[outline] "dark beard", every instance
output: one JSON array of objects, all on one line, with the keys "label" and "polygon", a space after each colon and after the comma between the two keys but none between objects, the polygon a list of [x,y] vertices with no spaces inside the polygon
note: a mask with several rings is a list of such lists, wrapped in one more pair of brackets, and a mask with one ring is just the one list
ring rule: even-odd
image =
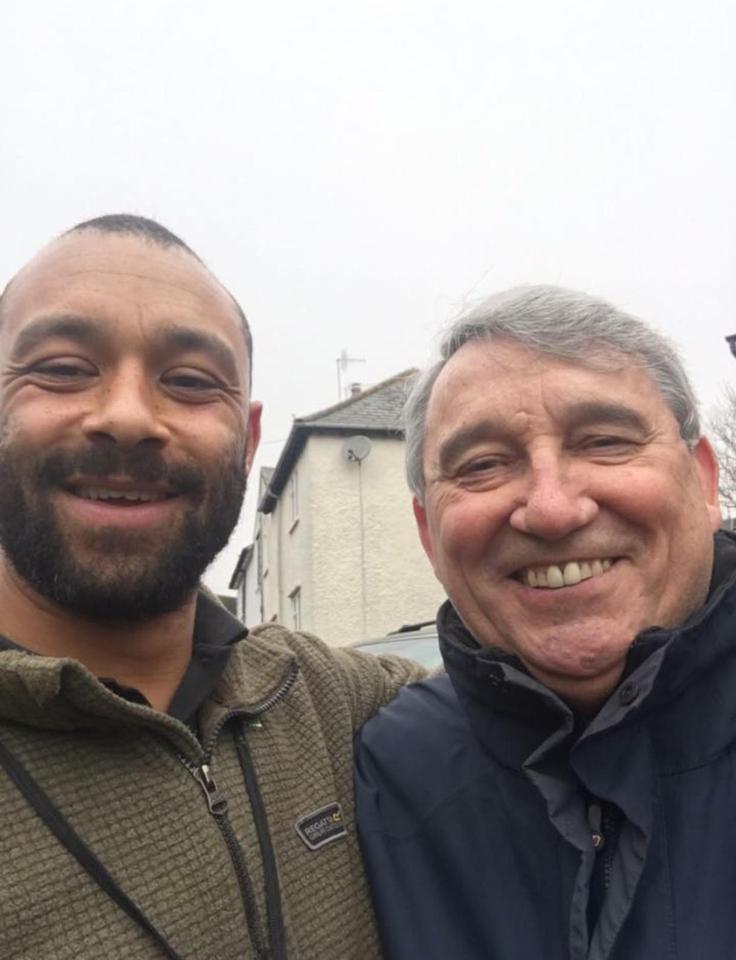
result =
[{"label": "dark beard", "polygon": [[[225,545],[237,521],[245,490],[244,454],[240,446],[231,449],[208,483],[202,470],[188,464],[168,466],[158,451],[143,447],[127,453],[101,440],[81,452],[57,451],[35,458],[29,450],[4,442],[0,448],[0,542],[7,558],[18,573],[35,591],[63,609],[93,621],[139,622],[179,609],[196,588],[205,569]],[[114,530],[90,531],[87,542],[77,543],[77,552],[87,555],[78,560],[65,539],[48,494],[74,476],[101,477],[108,475],[145,483],[162,483],[192,504],[175,531],[144,554],[139,533]],[[111,571],[105,572],[96,557],[114,560]]]}]

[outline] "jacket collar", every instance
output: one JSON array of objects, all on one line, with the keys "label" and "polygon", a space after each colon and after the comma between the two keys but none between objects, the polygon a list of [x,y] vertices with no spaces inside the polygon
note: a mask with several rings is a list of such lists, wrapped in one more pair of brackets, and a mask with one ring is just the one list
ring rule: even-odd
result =
[{"label": "jacket collar", "polygon": [[[191,730],[181,721],[141,703],[131,702],[116,694],[75,659],[39,656],[15,647],[0,650],[0,719],[40,729],[69,730],[101,730],[147,728],[176,741],[177,748],[189,756],[200,752],[200,746]],[[214,651],[226,646],[230,659],[204,705],[200,722],[202,740],[206,741],[225,716],[235,713],[251,716],[257,714],[283,686],[295,666],[293,656],[283,642],[284,629],[273,625],[259,628],[249,633],[238,620],[221,608],[214,610],[214,600],[200,597],[197,618],[200,630],[208,624],[213,631],[208,637]]]},{"label": "jacket collar", "polygon": [[736,536],[720,531],[715,538],[714,568],[707,602],[685,623],[672,631],[654,627],[643,632],[633,641],[622,682],[591,722],[577,715],[562,699],[533,678],[516,656],[498,648],[480,646],[467,629],[449,600],[440,609],[437,620],[441,651],[452,684],[477,734],[503,763],[518,768],[544,744],[557,748],[565,741],[569,747],[584,734],[586,738],[619,725],[635,711],[647,711],[678,696],[699,673],[710,668],[718,658],[733,651],[733,621],[736,614]]}]

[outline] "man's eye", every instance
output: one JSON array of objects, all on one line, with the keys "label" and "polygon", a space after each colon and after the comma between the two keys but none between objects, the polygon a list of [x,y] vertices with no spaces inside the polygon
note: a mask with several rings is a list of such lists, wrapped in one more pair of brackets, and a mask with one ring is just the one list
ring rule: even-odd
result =
[{"label": "man's eye", "polygon": [[222,383],[212,375],[200,371],[184,369],[169,372],[162,378],[162,382],[171,389],[181,392],[194,394],[212,392],[222,388]]},{"label": "man's eye", "polygon": [[581,448],[588,451],[597,452],[618,451],[627,450],[633,447],[636,442],[631,438],[618,435],[596,435],[585,438],[581,444]]},{"label": "man's eye", "polygon": [[67,358],[56,359],[43,361],[33,365],[30,372],[47,380],[52,380],[62,383],[74,382],[94,376],[97,372],[92,365],[79,359]]},{"label": "man's eye", "polygon": [[489,456],[485,457],[480,457],[464,464],[461,468],[459,472],[461,476],[471,477],[492,472],[504,466],[505,461],[501,458],[497,456]]},{"label": "man's eye", "polygon": [[594,448],[603,448],[613,446],[617,446],[627,442],[624,438],[616,436],[604,435],[606,436],[597,436],[591,437],[586,440],[584,445]]},{"label": "man's eye", "polygon": [[481,470],[493,469],[503,465],[505,461],[504,458],[498,455],[486,455],[488,456],[479,457],[468,463],[467,468],[473,470]]}]

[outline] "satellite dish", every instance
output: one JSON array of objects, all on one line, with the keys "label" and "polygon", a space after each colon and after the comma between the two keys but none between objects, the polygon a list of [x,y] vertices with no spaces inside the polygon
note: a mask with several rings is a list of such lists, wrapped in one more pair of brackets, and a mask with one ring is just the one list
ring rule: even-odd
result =
[{"label": "satellite dish", "polygon": [[371,441],[368,437],[361,435],[357,435],[347,438],[342,446],[342,457],[347,462],[361,462],[366,459],[370,452],[372,447]]}]

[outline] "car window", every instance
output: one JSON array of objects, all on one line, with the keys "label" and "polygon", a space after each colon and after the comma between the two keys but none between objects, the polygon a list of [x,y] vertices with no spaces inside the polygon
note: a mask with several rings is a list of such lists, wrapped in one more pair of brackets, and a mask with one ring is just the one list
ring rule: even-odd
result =
[{"label": "car window", "polygon": [[414,660],[429,668],[440,666],[442,661],[438,645],[438,639],[435,634],[425,635],[419,637],[401,635],[391,636],[375,641],[368,641],[356,645],[355,648],[377,655],[392,654]]}]

